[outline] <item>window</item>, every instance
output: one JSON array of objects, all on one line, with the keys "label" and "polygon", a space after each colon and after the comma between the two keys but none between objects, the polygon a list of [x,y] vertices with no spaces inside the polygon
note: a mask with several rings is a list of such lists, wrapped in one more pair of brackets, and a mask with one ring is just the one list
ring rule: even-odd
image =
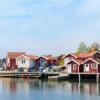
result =
[{"label": "window", "polygon": [[66,65],[69,67],[71,67],[71,64]]},{"label": "window", "polygon": [[25,64],[25,60],[22,60],[22,64]]},{"label": "window", "polygon": [[69,61],[73,59],[72,57],[67,58],[69,59]]},{"label": "window", "polygon": [[73,64],[73,69],[76,69],[77,65],[75,64]]},{"label": "window", "polygon": [[86,67],[89,67],[89,64],[85,64]]},{"label": "window", "polygon": [[25,61],[24,59],[24,63],[25,65]]},{"label": "window", "polygon": [[92,68],[96,68],[96,64],[91,64],[92,66]]},{"label": "window", "polygon": [[44,59],[40,59],[40,63],[43,63],[44,61]]},{"label": "window", "polygon": [[22,63],[23,65],[23,61],[22,59]]}]

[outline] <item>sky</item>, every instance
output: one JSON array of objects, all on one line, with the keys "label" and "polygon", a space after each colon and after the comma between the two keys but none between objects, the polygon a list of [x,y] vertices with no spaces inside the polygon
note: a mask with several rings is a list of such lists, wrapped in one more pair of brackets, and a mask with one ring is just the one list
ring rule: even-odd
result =
[{"label": "sky", "polygon": [[66,53],[75,52],[80,42],[84,42],[88,45],[93,44],[91,43],[96,42],[100,43],[100,0],[0,0],[0,57],[5,57],[7,51],[25,51],[25,52],[37,55],[41,55],[48,54],[58,55]]}]

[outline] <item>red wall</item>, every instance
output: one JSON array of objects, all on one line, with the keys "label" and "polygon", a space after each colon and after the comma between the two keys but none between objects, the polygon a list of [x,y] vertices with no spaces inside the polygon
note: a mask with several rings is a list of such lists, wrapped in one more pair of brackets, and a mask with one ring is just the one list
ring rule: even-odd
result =
[{"label": "red wall", "polygon": [[100,74],[100,63],[98,66],[98,71]]},{"label": "red wall", "polygon": [[73,63],[72,66],[72,70],[71,68],[72,72],[78,73],[78,66],[77,64],[75,69],[73,66]]},{"label": "red wall", "polygon": [[16,59],[10,59],[10,66],[7,67],[7,69],[11,70],[19,68],[18,67],[16,64]]},{"label": "red wall", "polygon": [[89,71],[87,72],[92,73],[96,73],[97,72],[97,68],[94,68],[90,65],[92,64],[96,64],[96,63],[92,61],[89,61],[84,64],[90,64],[89,67]]},{"label": "red wall", "polygon": [[[78,73],[78,64],[74,63],[76,62],[71,61],[71,62],[67,64],[71,64],[71,72],[74,73]],[[75,69],[74,66],[72,65],[76,64],[76,65]]]},{"label": "red wall", "polygon": [[[47,65],[46,66],[52,65],[55,66],[57,65],[57,60],[47,60],[45,59],[47,61]],[[36,66],[39,67],[40,65],[40,59],[44,59],[45,58],[40,57],[40,58],[36,60]]]}]

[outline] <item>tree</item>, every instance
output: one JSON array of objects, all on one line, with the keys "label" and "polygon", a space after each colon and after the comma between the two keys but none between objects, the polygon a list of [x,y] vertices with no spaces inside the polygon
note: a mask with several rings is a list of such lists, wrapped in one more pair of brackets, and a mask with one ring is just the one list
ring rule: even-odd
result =
[{"label": "tree", "polygon": [[76,52],[78,53],[87,52],[88,52],[90,48],[86,46],[84,42],[81,42]]},{"label": "tree", "polygon": [[100,47],[100,44],[96,42],[95,42],[91,45],[90,49],[91,47],[91,51],[99,51]]}]

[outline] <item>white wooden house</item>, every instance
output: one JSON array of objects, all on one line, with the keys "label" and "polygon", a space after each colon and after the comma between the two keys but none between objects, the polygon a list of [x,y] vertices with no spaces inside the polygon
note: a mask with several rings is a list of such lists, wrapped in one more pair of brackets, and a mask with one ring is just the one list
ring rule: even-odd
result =
[{"label": "white wooden house", "polygon": [[18,66],[18,68],[21,68],[25,71],[29,71],[29,70],[34,68],[35,66],[35,58],[37,58],[33,55],[22,55],[16,58],[16,62]]}]

